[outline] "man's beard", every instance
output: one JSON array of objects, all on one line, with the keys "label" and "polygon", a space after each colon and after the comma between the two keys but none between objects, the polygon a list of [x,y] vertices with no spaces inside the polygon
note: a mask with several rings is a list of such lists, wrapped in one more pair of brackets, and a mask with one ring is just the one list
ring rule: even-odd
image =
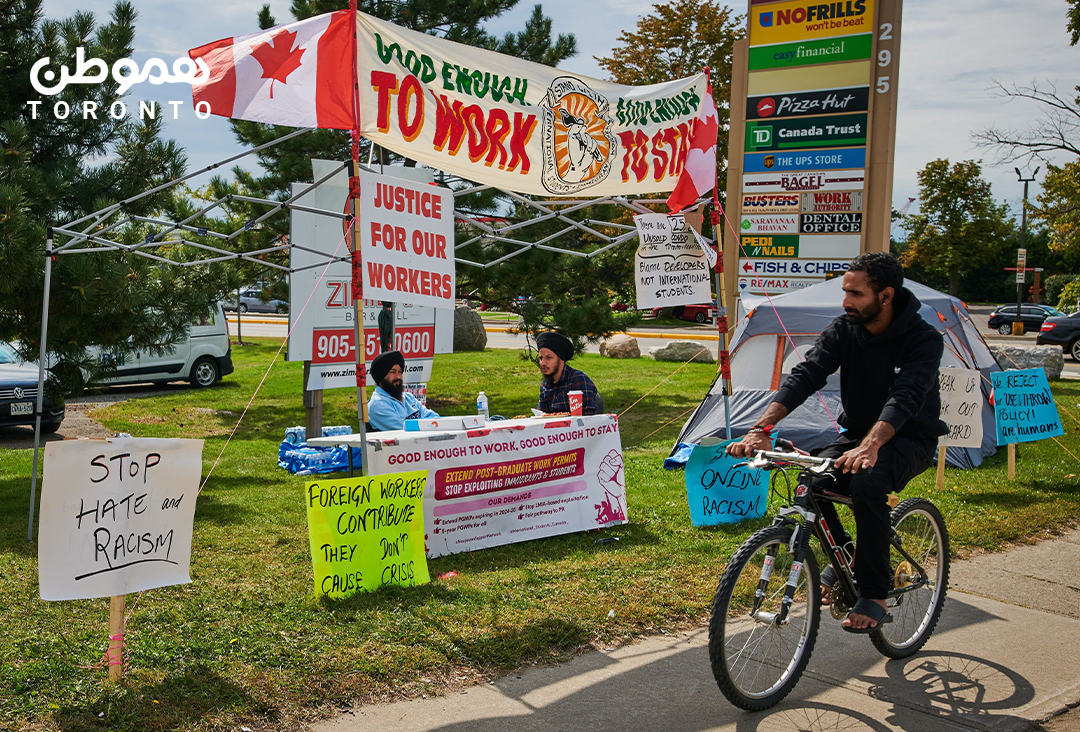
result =
[{"label": "man's beard", "polygon": [[392,382],[388,379],[384,379],[379,385],[389,394],[397,400],[402,401],[404,390],[402,381]]},{"label": "man's beard", "polygon": [[855,325],[863,325],[876,319],[883,309],[882,304],[876,300],[861,311],[853,309],[845,309],[846,318],[849,323]]}]

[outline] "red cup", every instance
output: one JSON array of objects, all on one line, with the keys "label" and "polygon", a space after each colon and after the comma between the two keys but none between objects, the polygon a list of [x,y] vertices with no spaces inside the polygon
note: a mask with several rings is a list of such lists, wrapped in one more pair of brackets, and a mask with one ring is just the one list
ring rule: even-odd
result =
[{"label": "red cup", "polygon": [[569,409],[572,416],[581,416],[583,409],[583,391],[568,391]]}]

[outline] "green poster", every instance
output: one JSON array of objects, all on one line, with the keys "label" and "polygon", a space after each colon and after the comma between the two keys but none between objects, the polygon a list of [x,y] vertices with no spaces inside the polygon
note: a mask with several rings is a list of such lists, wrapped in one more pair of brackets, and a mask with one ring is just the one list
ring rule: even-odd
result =
[{"label": "green poster", "polygon": [[799,235],[761,235],[757,236],[741,236],[741,243],[746,258],[797,258],[799,254]]},{"label": "green poster", "polygon": [[423,499],[428,471],[412,472],[343,479],[328,479],[307,483],[305,491],[316,595],[342,599],[363,590],[370,591],[387,584],[410,586],[429,582],[425,548]]},{"label": "green poster", "polygon": [[822,117],[788,118],[750,121],[746,123],[745,151],[752,152],[797,149],[816,149],[867,145],[867,113],[857,113]]},{"label": "green poster", "polygon": [[749,70],[777,69],[844,61],[851,61],[869,59],[872,51],[873,33],[858,35],[778,44],[766,46],[751,47],[749,53]]}]

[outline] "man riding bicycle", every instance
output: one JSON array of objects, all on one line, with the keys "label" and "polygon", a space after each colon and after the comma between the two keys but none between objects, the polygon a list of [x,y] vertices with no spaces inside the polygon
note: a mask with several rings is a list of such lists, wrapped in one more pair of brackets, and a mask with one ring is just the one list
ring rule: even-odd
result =
[{"label": "man riding bicycle", "polygon": [[[889,560],[890,515],[888,493],[897,492],[932,463],[938,438],[948,432],[939,415],[938,372],[944,345],[942,336],[919,315],[920,302],[903,284],[903,268],[890,254],[869,252],[854,259],[843,277],[844,315],[833,320],[820,335],[802,363],[796,365],[770,405],[742,440],[727,447],[730,454],[742,458],[770,448],[773,426],[825,385],[829,375],[840,369],[842,412],[838,420],[844,430],[832,444],[814,454],[835,459],[835,466],[841,474],[837,490],[849,493],[855,518],[858,547],[852,564],[860,596],[843,623],[845,630],[864,634],[892,620],[885,602],[892,584]],[[823,602],[828,602],[836,577],[830,565],[821,575]],[[819,504],[824,519],[836,531],[843,532],[831,502]],[[849,543],[849,537],[837,536],[841,546]]]}]

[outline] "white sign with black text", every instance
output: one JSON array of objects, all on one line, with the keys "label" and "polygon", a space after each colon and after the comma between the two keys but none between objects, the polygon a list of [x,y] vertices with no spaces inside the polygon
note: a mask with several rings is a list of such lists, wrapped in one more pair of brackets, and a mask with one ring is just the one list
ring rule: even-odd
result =
[{"label": "white sign with black text", "polygon": [[712,301],[709,259],[682,215],[644,214],[635,217],[640,243],[635,258],[635,275],[637,308],[644,309],[708,303]]},{"label": "white sign with black text", "polygon": [[940,419],[946,423],[949,429],[946,441],[947,446],[976,448],[981,447],[983,439],[982,413],[983,409],[983,397],[981,387],[981,374],[978,370],[947,367],[941,367],[939,371],[940,411]]}]

